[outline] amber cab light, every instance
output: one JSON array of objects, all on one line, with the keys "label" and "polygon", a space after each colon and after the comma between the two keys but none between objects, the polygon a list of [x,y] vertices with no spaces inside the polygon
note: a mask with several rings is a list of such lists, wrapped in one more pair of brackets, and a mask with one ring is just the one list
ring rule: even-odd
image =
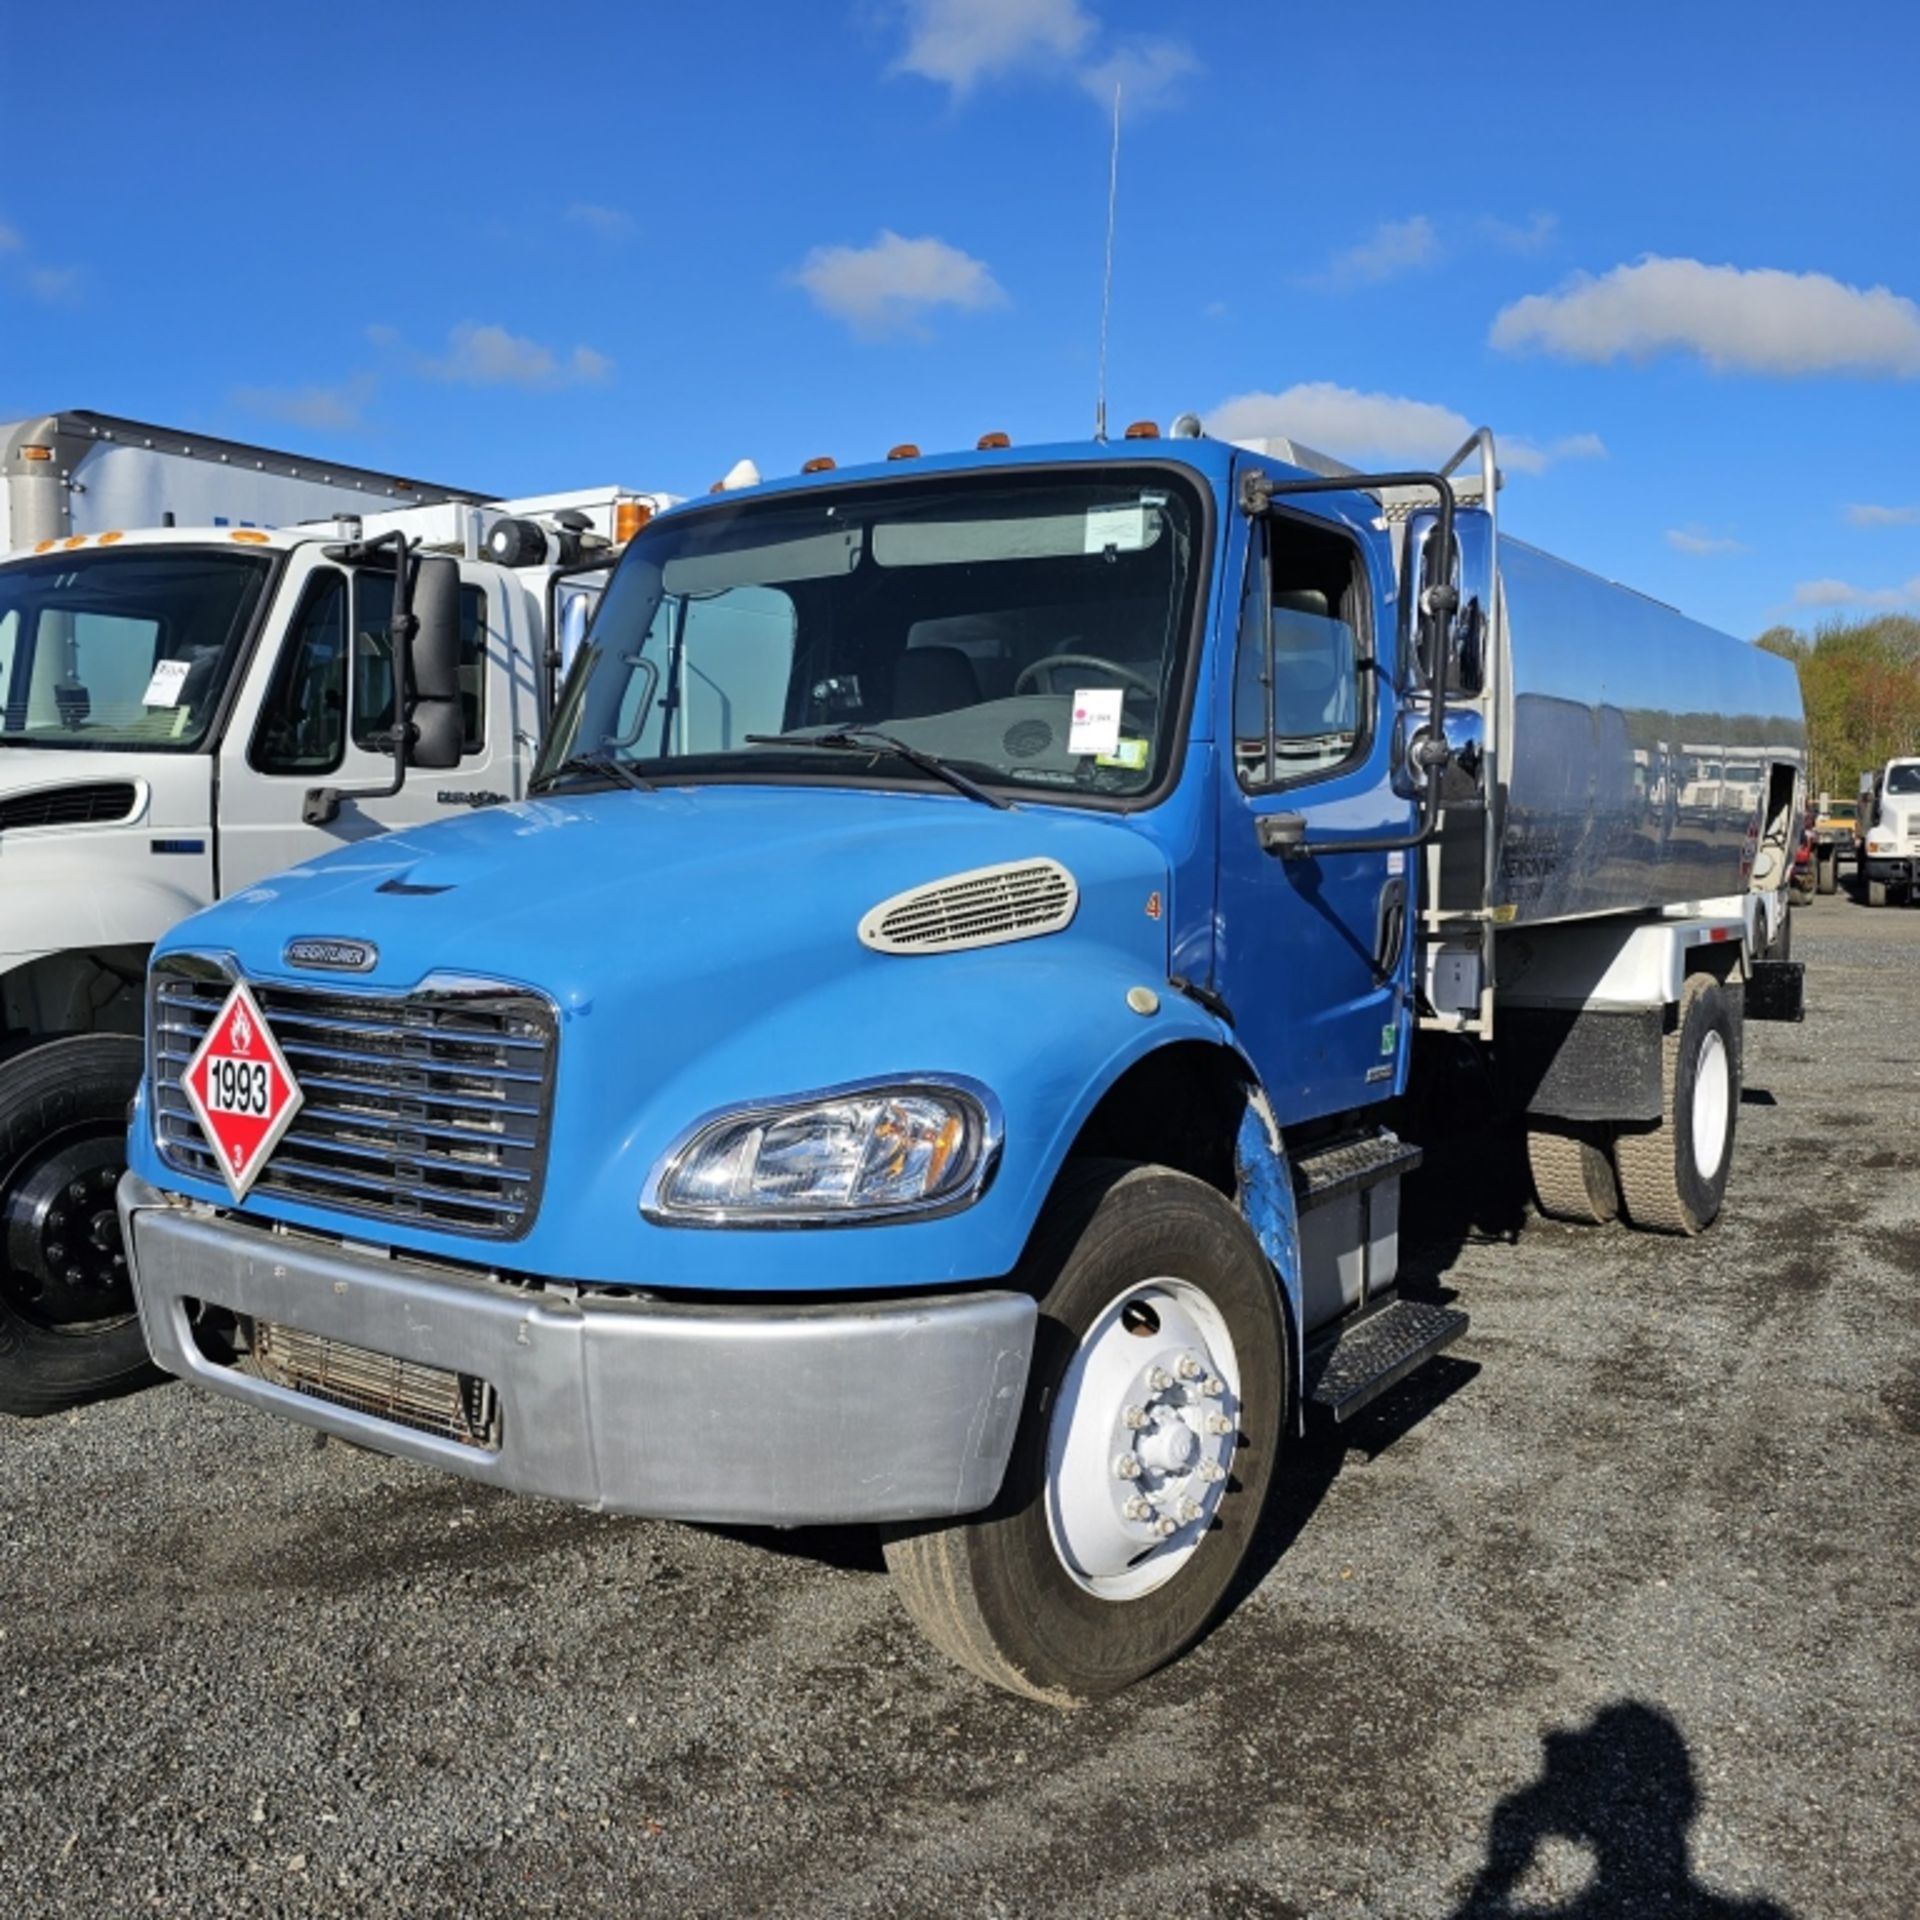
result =
[{"label": "amber cab light", "polygon": [[981,435],[976,444],[978,450],[996,450],[1010,448],[1010,438],[1005,432],[991,431]]},{"label": "amber cab light", "polygon": [[920,448],[914,443],[901,443],[891,448],[886,456],[889,461],[907,460],[920,457]]},{"label": "amber cab light", "polygon": [[835,460],[829,456],[817,456],[806,461],[800,470],[805,475],[834,470],[836,466]]},{"label": "amber cab light", "polygon": [[1160,430],[1157,424],[1151,421],[1136,421],[1126,427],[1124,437],[1129,440],[1154,440],[1160,438]]},{"label": "amber cab light", "polygon": [[623,500],[616,504],[614,531],[615,544],[624,545],[649,522],[653,514],[652,503],[640,500]]}]

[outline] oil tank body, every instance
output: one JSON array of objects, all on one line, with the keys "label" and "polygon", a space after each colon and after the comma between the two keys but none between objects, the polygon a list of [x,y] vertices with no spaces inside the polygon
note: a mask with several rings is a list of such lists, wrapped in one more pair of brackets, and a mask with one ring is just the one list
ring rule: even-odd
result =
[{"label": "oil tank body", "polygon": [[1504,676],[1498,730],[1503,739],[1490,905],[1501,922],[1527,924],[1665,907],[1743,893],[1763,808],[1785,804],[1804,759],[1805,733],[1797,676],[1790,663],[1503,534],[1499,547],[1504,609]]}]

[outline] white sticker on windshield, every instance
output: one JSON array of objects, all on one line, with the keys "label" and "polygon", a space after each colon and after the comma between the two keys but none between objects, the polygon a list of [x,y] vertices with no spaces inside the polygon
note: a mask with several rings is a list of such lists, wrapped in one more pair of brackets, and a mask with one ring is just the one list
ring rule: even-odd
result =
[{"label": "white sticker on windshield", "polygon": [[1124,552],[1139,551],[1146,543],[1146,508],[1138,502],[1126,505],[1090,508],[1086,515],[1085,550],[1088,554],[1102,553],[1111,548]]},{"label": "white sticker on windshield", "polygon": [[1074,693],[1068,752],[1075,755],[1112,755],[1118,749],[1122,716],[1123,690],[1118,688],[1080,689]]},{"label": "white sticker on windshield", "polygon": [[143,698],[143,704],[148,707],[173,708],[178,706],[191,663],[183,659],[163,659],[157,663]]}]

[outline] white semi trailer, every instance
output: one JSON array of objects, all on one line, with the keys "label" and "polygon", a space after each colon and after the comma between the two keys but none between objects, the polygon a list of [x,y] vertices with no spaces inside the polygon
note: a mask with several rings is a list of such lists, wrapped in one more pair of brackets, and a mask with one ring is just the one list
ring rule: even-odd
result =
[{"label": "white semi trailer", "polygon": [[[125,1112],[141,1072],[144,963],[155,940],[180,919],[333,847],[522,794],[559,663],[617,549],[668,497],[612,487],[492,504],[363,472],[346,478],[369,496],[360,515],[326,493],[344,470],[243,475],[196,446],[129,463],[103,429],[92,453],[76,455],[71,415],[8,438],[9,512],[36,537],[0,562],[0,1411],[40,1413],[137,1382],[147,1367],[111,1202],[124,1155]],[[408,757],[402,740],[413,700],[408,629],[417,621],[422,658],[449,662],[447,750]],[[276,529],[239,523],[311,508],[330,518]],[[99,524],[102,499],[128,509],[128,525]],[[393,510],[380,488],[403,500],[432,490],[435,502]],[[63,506],[43,484],[42,467],[67,478]],[[28,459],[25,448],[65,445],[58,462]],[[397,554],[406,551],[408,591],[397,609]],[[194,510],[201,524],[155,524]]]}]

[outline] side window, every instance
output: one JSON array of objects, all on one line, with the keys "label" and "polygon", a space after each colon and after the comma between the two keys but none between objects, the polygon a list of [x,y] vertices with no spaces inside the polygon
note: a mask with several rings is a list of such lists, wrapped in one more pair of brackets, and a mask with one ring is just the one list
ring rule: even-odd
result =
[{"label": "side window", "polygon": [[346,725],[348,598],[346,575],[330,569],[317,574],[309,583],[284,646],[254,736],[250,762],[261,773],[310,774],[337,770],[343,758]]},{"label": "side window", "polygon": [[1366,600],[1357,550],[1341,533],[1276,515],[1267,522],[1267,569],[1251,568],[1237,651],[1234,697],[1234,762],[1244,788],[1283,785],[1324,774],[1351,761],[1362,746],[1365,717],[1361,686],[1362,636],[1356,624]]},{"label": "side window", "polygon": [[[13,719],[15,664],[19,651],[20,620],[16,609],[9,609],[0,619],[0,724],[14,730],[24,725],[24,719]],[[24,716],[24,687],[19,703]]]},{"label": "side window", "polygon": [[[376,754],[390,751],[389,736],[393,723],[393,680],[391,634],[393,581],[390,575],[364,572],[355,577],[353,735],[356,746]],[[486,597],[481,587],[463,585],[460,603],[460,677],[465,756],[483,752],[486,742]]]}]

